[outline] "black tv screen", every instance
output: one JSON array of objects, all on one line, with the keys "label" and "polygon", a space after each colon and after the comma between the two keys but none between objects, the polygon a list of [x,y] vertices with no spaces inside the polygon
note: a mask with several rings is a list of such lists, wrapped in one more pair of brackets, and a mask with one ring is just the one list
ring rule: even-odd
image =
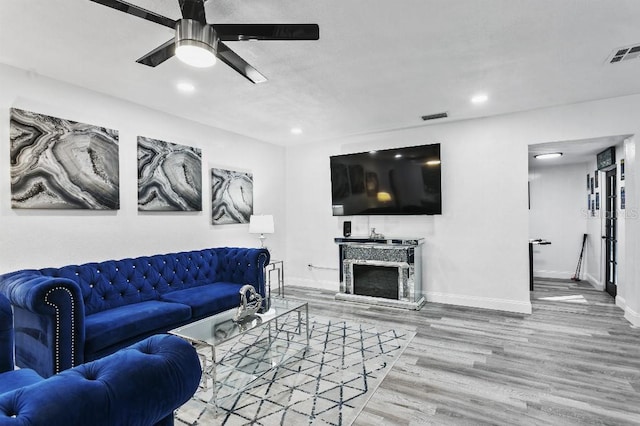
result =
[{"label": "black tv screen", "polygon": [[330,157],[332,197],[332,210],[334,216],[368,215],[433,215],[442,213],[441,196],[441,173],[440,144],[425,145],[341,155]]}]

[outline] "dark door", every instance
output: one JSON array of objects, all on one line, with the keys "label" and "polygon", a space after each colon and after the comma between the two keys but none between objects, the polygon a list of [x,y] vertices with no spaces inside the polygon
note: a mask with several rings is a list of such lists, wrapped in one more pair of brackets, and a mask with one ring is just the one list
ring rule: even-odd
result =
[{"label": "dark door", "polygon": [[617,263],[616,259],[617,253],[616,246],[617,242],[616,237],[617,226],[616,207],[616,168],[606,172],[606,177],[605,210],[605,236],[603,236],[605,243],[605,284],[606,290],[611,296],[615,298],[617,293],[616,279]]}]

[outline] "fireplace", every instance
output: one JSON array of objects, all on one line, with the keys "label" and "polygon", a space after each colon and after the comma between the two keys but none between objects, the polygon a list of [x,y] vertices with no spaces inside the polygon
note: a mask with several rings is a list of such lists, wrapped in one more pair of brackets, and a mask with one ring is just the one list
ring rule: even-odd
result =
[{"label": "fireplace", "polygon": [[354,294],[368,296],[399,300],[398,284],[399,278],[399,268],[395,267],[353,264],[353,282]]},{"label": "fireplace", "polygon": [[340,292],[335,297],[339,300],[345,300],[376,305],[382,305],[419,310],[426,301],[422,294],[421,277],[421,247],[423,240],[406,240],[402,239],[376,240],[345,238],[335,239],[340,244],[341,274]]}]

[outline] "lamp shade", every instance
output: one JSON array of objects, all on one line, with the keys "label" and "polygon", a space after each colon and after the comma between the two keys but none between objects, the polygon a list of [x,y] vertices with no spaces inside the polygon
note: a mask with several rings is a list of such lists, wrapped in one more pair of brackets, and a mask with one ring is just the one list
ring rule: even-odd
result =
[{"label": "lamp shade", "polygon": [[258,234],[267,234],[274,233],[274,223],[272,215],[251,215],[250,220],[249,229],[249,233]]}]

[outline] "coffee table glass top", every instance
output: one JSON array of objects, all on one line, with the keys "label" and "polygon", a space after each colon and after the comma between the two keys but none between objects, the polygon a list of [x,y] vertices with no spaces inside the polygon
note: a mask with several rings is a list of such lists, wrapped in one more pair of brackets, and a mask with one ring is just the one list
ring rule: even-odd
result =
[{"label": "coffee table glass top", "polygon": [[233,318],[237,310],[236,308],[197,321],[172,330],[169,333],[179,336],[188,340],[210,345],[214,347],[234,337],[260,326],[289,313],[298,310],[307,304],[307,302],[277,298],[272,298],[270,310],[263,314],[258,314],[252,318],[240,323],[233,322]]}]

